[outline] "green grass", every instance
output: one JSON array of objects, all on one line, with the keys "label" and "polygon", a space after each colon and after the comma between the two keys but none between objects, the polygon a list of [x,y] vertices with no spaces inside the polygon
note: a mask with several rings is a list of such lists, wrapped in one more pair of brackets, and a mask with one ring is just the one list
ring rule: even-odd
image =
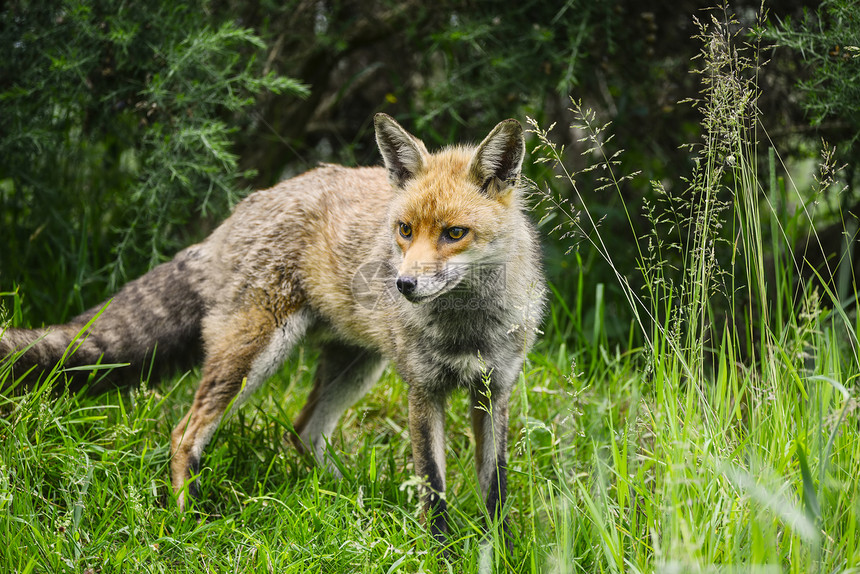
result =
[{"label": "green grass", "polygon": [[[777,356],[773,368],[762,371],[738,362],[726,331],[710,380],[690,380],[670,351],[621,353],[604,348],[590,375],[577,376],[591,351],[573,352],[550,332],[531,358],[512,405],[509,511],[516,542],[507,570],[517,572],[860,572],[857,523],[860,516],[860,408],[848,389],[856,388],[857,362],[834,314],[817,317],[814,328],[797,327],[805,357]],[[338,481],[308,464],[282,439],[310,387],[313,358],[299,354],[254,399],[221,427],[204,457],[198,516],[178,513],[168,482],[169,432],[191,402],[197,374],[154,387],[122,393],[52,397],[44,387],[24,396],[3,399],[0,409],[0,531],[5,541],[1,570],[16,572],[438,572],[436,549],[420,523],[406,428],[405,394],[402,384],[390,371],[368,397],[346,415],[337,444],[346,477]],[[477,546],[481,525],[466,396],[453,396],[448,423],[449,491],[455,553],[452,572],[477,572]]]},{"label": "green grass", "polygon": [[[299,356],[290,362],[259,397],[221,427],[205,457],[197,517],[180,515],[171,497],[168,479],[169,432],[190,403],[195,381],[193,375],[161,386],[99,396],[83,395],[52,397],[46,385],[24,396],[2,400],[2,472],[0,529],[7,541],[2,570],[22,572],[141,571],[179,571],[376,572],[437,571],[436,550],[419,521],[416,484],[412,477],[403,386],[395,376],[387,373],[373,393],[345,417],[343,435],[338,439],[345,476],[339,481],[311,466],[282,439],[309,389],[313,360]],[[467,568],[474,569],[480,518],[470,439],[467,397],[459,395],[452,402],[449,443],[450,487],[455,538]],[[521,463],[512,465],[512,484],[523,484]],[[516,499],[523,502],[525,491],[518,487]]]},{"label": "green grass", "polygon": [[[797,192],[795,213],[786,213],[786,201],[757,202],[787,193],[774,174],[774,154],[768,152],[770,174],[759,177],[754,97],[738,59],[706,59],[703,68],[710,79],[701,104],[705,136],[688,189],[671,196],[655,184],[659,205],[646,213],[651,229],[637,230],[639,218],[627,213],[639,242],[640,288],[619,271],[617,289],[591,284],[578,253],[566,284],[556,286],[543,337],[524,368],[511,408],[508,512],[514,534],[513,554],[496,553],[496,571],[578,573],[860,573],[860,423],[857,294],[797,283],[798,262],[785,247],[810,224],[809,202]],[[202,488],[195,514],[180,515],[170,492],[168,473],[170,431],[190,405],[198,373],[123,393],[53,396],[48,383],[22,396],[0,398],[0,572],[476,572],[482,521],[466,395],[451,397],[448,420],[448,493],[453,545],[452,562],[438,561],[438,549],[421,525],[408,441],[405,388],[389,370],[370,395],[347,413],[335,442],[345,476],[339,481],[309,464],[283,438],[310,388],[314,362],[311,350],[301,350],[248,404],[222,425],[202,460]],[[581,226],[606,264],[615,268],[612,250],[605,246],[572,173],[560,185],[577,195],[579,208],[550,194],[551,209],[569,230]],[[575,121],[605,160],[601,164],[608,192],[618,191],[625,181],[592,114],[573,105]],[[627,338],[607,335],[613,309],[626,306],[632,318]],[[767,252],[778,252],[772,281],[764,271]],[[12,323],[21,322],[20,302],[13,296]],[[543,158],[563,156],[545,141]],[[592,310],[581,304],[585,298],[598,302]],[[732,41],[716,26],[717,40]],[[0,366],[0,385],[9,373]],[[665,218],[683,212],[682,221]]]}]

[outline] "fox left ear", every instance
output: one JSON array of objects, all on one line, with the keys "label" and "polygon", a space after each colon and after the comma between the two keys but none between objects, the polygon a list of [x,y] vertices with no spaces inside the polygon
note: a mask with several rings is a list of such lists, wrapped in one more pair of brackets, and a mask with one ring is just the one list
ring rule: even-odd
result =
[{"label": "fox left ear", "polygon": [[515,188],[520,174],[525,151],[525,143],[522,126],[519,122],[513,119],[508,119],[499,123],[481,143],[469,164],[469,174],[485,193],[492,196],[500,196]]},{"label": "fox left ear", "polygon": [[382,113],[377,113],[374,118],[375,129],[377,144],[389,174],[389,179],[395,187],[403,187],[406,182],[415,177],[424,169],[424,158],[429,154],[423,142],[409,133],[389,115]]}]

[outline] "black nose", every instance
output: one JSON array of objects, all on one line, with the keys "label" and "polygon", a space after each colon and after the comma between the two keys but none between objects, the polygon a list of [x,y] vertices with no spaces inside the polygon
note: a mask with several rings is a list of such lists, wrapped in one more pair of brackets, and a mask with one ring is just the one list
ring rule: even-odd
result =
[{"label": "black nose", "polygon": [[397,278],[396,283],[397,288],[402,294],[407,295],[411,294],[415,290],[417,286],[417,278],[409,276],[402,276]]}]

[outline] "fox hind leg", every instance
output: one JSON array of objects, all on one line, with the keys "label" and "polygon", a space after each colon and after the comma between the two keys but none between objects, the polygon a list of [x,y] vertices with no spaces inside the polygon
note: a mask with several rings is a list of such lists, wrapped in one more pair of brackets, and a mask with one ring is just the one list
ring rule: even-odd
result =
[{"label": "fox hind leg", "polygon": [[207,355],[202,377],[191,408],[175,428],[172,434],[171,478],[180,508],[185,509],[185,487],[193,498],[197,493],[197,482],[192,480],[198,474],[201,455],[228,409],[237,407],[283,363],[292,348],[305,332],[311,323],[310,313],[300,308],[279,325],[272,314],[262,309],[243,309],[241,313],[233,313],[207,319],[204,324],[204,333]]},{"label": "fox hind leg", "polygon": [[359,347],[337,342],[328,342],[322,347],[313,386],[306,403],[295,420],[294,425],[295,434],[293,439],[300,451],[311,452],[318,463],[323,464],[336,476],[341,475],[330,457],[326,453],[326,445],[344,411],[365,395],[381,375],[387,362],[377,354]]}]

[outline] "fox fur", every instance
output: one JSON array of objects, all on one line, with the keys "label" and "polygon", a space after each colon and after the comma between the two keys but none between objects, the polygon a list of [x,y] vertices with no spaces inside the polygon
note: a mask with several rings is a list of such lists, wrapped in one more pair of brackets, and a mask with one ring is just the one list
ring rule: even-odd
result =
[{"label": "fox fur", "polygon": [[[524,206],[519,176],[525,150],[522,127],[516,120],[501,121],[478,147],[456,146],[432,153],[388,115],[375,116],[376,139],[386,167],[353,168],[325,165],[247,197],[207,239],[178,253],[175,258],[123,287],[111,300],[62,325],[39,329],[8,329],[0,340],[0,358],[26,348],[13,366],[14,375],[32,382],[54,367],[79,332],[101,310],[64,366],[127,363],[106,377],[114,384],[137,382],[153,363],[161,374],[171,367],[187,368],[203,358],[201,379],[191,408],[172,433],[171,479],[181,509],[197,491],[196,479],[202,453],[230,405],[239,405],[282,364],[296,344],[310,331],[321,349],[313,388],[294,425],[297,445],[336,472],[327,457],[327,442],[343,412],[367,392],[390,361],[408,386],[409,427],[416,475],[424,479],[423,502],[430,532],[443,543],[446,537],[444,420],[447,394],[458,388],[470,393],[478,478],[490,516],[500,516],[506,495],[506,460],[509,399],[525,356],[533,342],[544,304],[539,243]],[[82,386],[87,373],[68,371],[71,385]]]}]

